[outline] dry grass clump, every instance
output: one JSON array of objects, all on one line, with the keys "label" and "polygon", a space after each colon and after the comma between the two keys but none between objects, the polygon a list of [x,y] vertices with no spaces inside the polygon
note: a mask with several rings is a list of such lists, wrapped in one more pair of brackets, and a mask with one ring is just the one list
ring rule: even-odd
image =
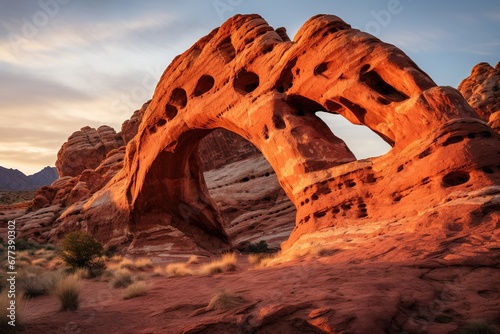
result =
[{"label": "dry grass clump", "polygon": [[[15,319],[10,318],[11,312],[12,311],[7,308],[11,307],[11,300],[6,292],[2,291],[0,294],[0,332],[5,334],[16,333],[23,324],[24,323],[25,305],[24,299],[22,293],[17,293],[15,300]],[[9,322],[15,320],[15,327],[10,325]]]},{"label": "dry grass clump", "polygon": [[143,270],[148,269],[153,267],[152,260],[148,258],[137,258],[133,263],[133,268],[139,270]]},{"label": "dry grass clump", "polygon": [[247,258],[248,262],[256,268],[260,268],[265,267],[269,264],[269,262],[276,258],[276,254],[266,254],[260,253],[262,254],[249,254]]},{"label": "dry grass clump", "polygon": [[122,269],[118,269],[113,272],[112,284],[113,288],[124,288],[132,284],[132,276],[129,270],[124,268]]},{"label": "dry grass clump", "polygon": [[[121,268],[123,269],[123,268],[131,270],[144,270],[150,268],[154,267],[153,266],[151,259],[145,258],[139,258],[135,260],[132,260],[128,258],[122,258],[120,262],[118,263],[116,267]],[[111,265],[111,267],[115,267],[116,266]]]},{"label": "dry grass clump", "polygon": [[235,295],[229,293],[223,290],[216,294],[210,301],[206,309],[209,310],[213,310],[226,311],[234,309],[244,304],[244,299]]},{"label": "dry grass clump", "polygon": [[33,267],[29,267],[20,272],[18,278],[19,289],[23,291],[25,297],[30,298],[50,294],[55,288],[63,276],[63,272],[61,270],[55,271],[43,272],[38,268]]},{"label": "dry grass clump", "polygon": [[78,309],[80,302],[81,282],[79,278],[75,275],[69,275],[60,281],[55,290],[55,292],[61,303],[61,311],[75,311]]},{"label": "dry grass clump", "polygon": [[186,263],[171,263],[166,266],[165,270],[167,277],[179,277],[190,276],[194,274],[193,270],[187,267],[189,265]]},{"label": "dry grass clump", "polygon": [[191,255],[187,262],[187,264],[191,265],[193,264],[197,264],[199,263],[199,259],[198,256],[194,255]]},{"label": "dry grass clump", "polygon": [[220,273],[234,271],[237,269],[237,259],[235,253],[229,253],[223,255],[221,259],[217,260],[204,265],[198,270],[201,275],[207,275]]},{"label": "dry grass clump", "polygon": [[125,300],[145,295],[149,289],[149,285],[146,282],[142,281],[138,281],[128,286],[123,292],[122,296]]}]

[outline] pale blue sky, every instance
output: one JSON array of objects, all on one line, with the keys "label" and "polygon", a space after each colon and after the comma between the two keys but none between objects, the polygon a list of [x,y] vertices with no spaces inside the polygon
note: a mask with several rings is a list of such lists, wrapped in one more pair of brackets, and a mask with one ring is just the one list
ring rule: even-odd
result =
[{"label": "pale blue sky", "polygon": [[[274,27],[285,26],[291,37],[313,14],[324,13],[338,15],[354,27],[374,34],[385,41],[397,45],[440,85],[457,86],[462,79],[468,76],[472,67],[479,62],[488,62],[494,66],[500,59],[500,1],[360,0],[349,1],[329,0],[303,1],[225,0],[157,1],[43,0],[0,0],[0,166],[19,169],[28,174],[35,172],[47,165],[54,165],[57,151],[71,133],[87,125],[95,127],[106,123],[119,131],[122,122],[151,97],[160,75],[173,58],[232,15],[239,13],[259,13]],[[345,140],[360,158],[383,153],[387,148],[364,132],[355,131],[333,117],[327,119],[333,131]]]}]

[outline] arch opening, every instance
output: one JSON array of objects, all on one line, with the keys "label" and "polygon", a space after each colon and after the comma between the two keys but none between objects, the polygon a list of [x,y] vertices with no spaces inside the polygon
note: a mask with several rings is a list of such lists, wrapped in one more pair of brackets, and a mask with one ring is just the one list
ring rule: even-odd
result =
[{"label": "arch opening", "polygon": [[392,147],[376,133],[366,126],[353,124],[341,115],[320,111],[315,113],[329,128],[334,134],[343,140],[354,154],[358,160],[383,155],[387,153]]},{"label": "arch opening", "polygon": [[263,240],[267,242],[269,248],[278,248],[283,241],[287,240],[295,225],[296,208],[284,192],[271,165],[257,148],[244,138],[232,132],[222,129],[216,129],[200,141],[198,151],[206,184],[208,191],[230,243],[238,249],[245,250],[248,245]]}]

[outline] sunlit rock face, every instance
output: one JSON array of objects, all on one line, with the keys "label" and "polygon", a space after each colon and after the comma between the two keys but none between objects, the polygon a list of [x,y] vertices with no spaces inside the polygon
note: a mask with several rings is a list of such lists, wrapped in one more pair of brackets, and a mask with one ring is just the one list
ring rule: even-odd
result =
[{"label": "sunlit rock face", "polygon": [[[203,157],[198,149],[203,139],[221,128],[233,133],[254,145],[271,166],[279,184],[296,211],[293,231],[282,247],[286,249],[310,244],[314,238],[339,238],[338,230],[351,241],[361,236],[379,238],[384,235],[430,236],[435,241],[468,230],[498,231],[498,201],[500,170],[499,135],[483,122],[458,91],[449,87],[439,87],[400,50],[350,26],[336,16],[318,15],[306,22],[291,42],[283,29],[274,30],[259,15],[237,15],[201,39],[173,61],[162,76],[151,101],[143,114],[135,136],[129,139],[122,168],[111,181],[89,199],[65,211],[57,221],[57,228],[50,233],[55,240],[71,229],[85,229],[109,244],[124,244],[132,252],[190,252],[204,250],[212,252],[229,247],[235,236],[221,218],[221,192],[210,195],[204,175]],[[385,156],[357,161],[343,140],[339,138],[314,114],[318,111],[340,114],[353,123],[367,126],[393,147]],[[248,238],[258,219],[239,223]],[[210,174],[211,185],[222,179]]]},{"label": "sunlit rock face", "polygon": [[470,76],[461,82],[458,88],[468,102],[485,121],[489,122],[489,125],[498,132],[500,132],[500,62],[493,68],[487,63],[478,63],[472,70]]}]

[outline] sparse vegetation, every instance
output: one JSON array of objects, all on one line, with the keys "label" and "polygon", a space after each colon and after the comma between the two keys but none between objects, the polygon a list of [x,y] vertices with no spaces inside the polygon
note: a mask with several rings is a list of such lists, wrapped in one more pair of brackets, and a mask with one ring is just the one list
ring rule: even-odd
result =
[{"label": "sparse vegetation", "polygon": [[234,271],[237,269],[237,261],[236,254],[232,253],[228,253],[223,255],[221,259],[212,262],[204,265],[199,269],[199,273],[203,275],[215,274],[220,273]]},{"label": "sparse vegetation", "polygon": [[148,289],[149,291],[149,286],[146,282],[142,281],[138,281],[130,285],[124,290],[122,295],[124,300],[133,298],[147,294]]},{"label": "sparse vegetation", "polygon": [[199,263],[199,259],[198,256],[194,255],[193,255],[188,259],[187,264],[191,265],[193,264],[197,264]]},{"label": "sparse vegetation", "polygon": [[55,290],[56,294],[60,301],[61,305],[61,311],[75,311],[78,309],[80,302],[81,282],[76,275],[69,275],[60,281]]},{"label": "sparse vegetation", "polygon": [[103,272],[105,265],[102,259],[103,251],[102,245],[92,236],[82,232],[76,231],[78,232],[71,232],[64,237],[61,243],[60,252],[60,256],[69,267],[74,270],[78,268],[88,268],[93,277],[99,276]]},{"label": "sparse vegetation", "polygon": [[245,249],[246,252],[253,253],[264,253],[268,252],[268,245],[266,241],[264,240],[259,240],[261,241],[251,244],[249,244]]},{"label": "sparse vegetation", "polygon": [[213,310],[226,311],[234,309],[240,306],[244,303],[244,299],[235,295],[229,293],[223,290],[214,296],[210,301],[206,309],[209,310]]},{"label": "sparse vegetation", "polygon": [[57,285],[61,279],[63,275],[61,271],[48,271],[43,272],[38,268],[30,267],[25,269],[19,274],[18,279],[19,288],[24,292],[24,296],[28,298],[39,297],[37,296],[47,295],[51,293]]},{"label": "sparse vegetation", "polygon": [[495,326],[488,322],[484,320],[472,320],[474,321],[469,321],[460,332],[460,333],[465,334],[493,334],[497,333],[497,329]]},{"label": "sparse vegetation", "polygon": [[258,254],[252,254],[248,255],[247,259],[250,264],[257,268],[262,267],[266,267],[269,262],[275,258],[276,254],[269,254],[262,253]]},{"label": "sparse vegetation", "polygon": [[121,268],[114,271],[113,275],[112,284],[113,288],[124,288],[132,284],[132,276],[129,270],[125,268]]},{"label": "sparse vegetation", "polygon": [[0,205],[8,205],[32,201],[35,197],[36,193],[36,190],[32,190],[28,191],[0,191]]},{"label": "sparse vegetation", "polygon": [[187,267],[187,263],[171,263],[166,266],[165,270],[167,277],[179,277],[190,276],[194,274],[194,271]]}]

